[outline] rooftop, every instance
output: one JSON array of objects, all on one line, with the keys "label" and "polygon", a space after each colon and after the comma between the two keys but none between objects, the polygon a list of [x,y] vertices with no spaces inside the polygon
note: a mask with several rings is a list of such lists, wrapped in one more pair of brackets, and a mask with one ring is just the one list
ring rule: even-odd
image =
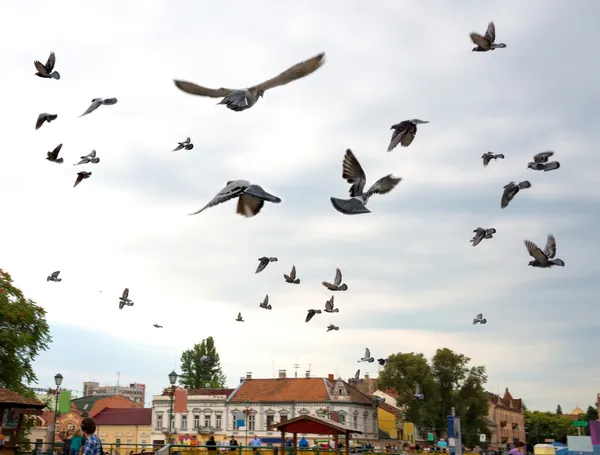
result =
[{"label": "rooftop", "polygon": [[41,409],[45,407],[45,404],[34,398],[26,397],[18,393],[5,388],[0,388],[0,404],[11,405],[15,407],[23,408],[28,407],[37,408]]},{"label": "rooftop", "polygon": [[106,408],[97,414],[94,418],[97,425],[151,425],[152,419],[152,408]]},{"label": "rooftop", "polygon": [[510,411],[519,412],[523,412],[523,404],[522,399],[514,399],[510,393],[508,388],[506,388],[503,398],[498,395],[488,392],[488,396],[490,400],[496,407],[506,409]]},{"label": "rooftop", "polygon": [[384,402],[379,404],[379,408],[380,408],[385,411],[392,414],[396,417],[398,418],[402,418],[402,411],[401,411],[397,408],[387,403]]},{"label": "rooftop", "polygon": [[289,433],[300,433],[319,434],[323,435],[328,434],[349,434],[353,433],[362,434],[362,432],[334,421],[314,416],[303,415],[298,417],[282,422],[273,426],[275,429]]}]

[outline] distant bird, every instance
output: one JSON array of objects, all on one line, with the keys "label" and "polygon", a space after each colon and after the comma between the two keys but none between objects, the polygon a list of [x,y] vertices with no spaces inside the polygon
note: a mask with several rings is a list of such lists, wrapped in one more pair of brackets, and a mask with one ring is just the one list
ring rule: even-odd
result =
[{"label": "distant bird", "polygon": [[531,187],[531,183],[526,180],[519,183],[518,185],[513,181],[504,186],[504,189],[501,200],[501,208],[506,208],[512,200],[521,189],[526,189]]},{"label": "distant bird", "polygon": [[340,330],[339,329],[339,327],[332,324],[329,324],[327,327],[327,332],[335,330],[336,331]]},{"label": "distant bird", "polygon": [[473,325],[477,324],[477,323],[481,324],[485,324],[487,321],[487,319],[484,319],[483,314],[484,313],[479,313],[473,320]]},{"label": "distant bird", "polygon": [[271,310],[272,308],[272,307],[269,303],[269,297],[267,293],[262,303],[259,304],[259,308],[260,307],[264,309]]},{"label": "distant bird", "polygon": [[244,322],[243,318],[242,317],[241,312],[239,312],[237,317],[236,320],[238,322]]},{"label": "distant bird", "polygon": [[97,109],[102,105],[112,105],[116,104],[118,100],[117,99],[117,98],[112,97],[114,98],[96,98],[92,99],[91,104],[85,112],[81,115],[78,117],[82,117],[89,114]]},{"label": "distant bird", "polygon": [[497,160],[498,158],[503,159],[506,157],[502,154],[494,154],[490,152],[487,152],[483,154],[481,158],[483,159],[483,166],[485,167],[489,164],[492,159]]},{"label": "distant bird", "polygon": [[95,151],[97,150],[91,150],[93,151],[88,154],[80,157],[80,161],[73,165],[78,165],[91,163],[96,164],[100,162],[100,158],[96,157],[97,152]]},{"label": "distant bird", "polygon": [[544,152],[541,152],[533,156],[533,162],[528,162],[528,168],[538,171],[548,171],[555,170],[560,168],[560,164],[558,161],[554,161],[548,162],[549,158],[554,155],[554,151],[548,151]]},{"label": "distant bird", "polygon": [[335,313],[339,312],[339,309],[338,308],[334,308],[334,296],[330,296],[332,297],[325,303],[325,309],[324,311],[328,313]]},{"label": "distant bird", "polygon": [[371,397],[375,405],[377,406],[383,403],[385,403],[385,398],[383,397],[373,396]]},{"label": "distant bird", "polygon": [[133,306],[133,302],[129,299],[129,288],[125,288],[121,297],[119,297],[119,309],[123,309],[124,306]]},{"label": "distant bird", "polygon": [[349,383],[358,383],[362,382],[362,379],[360,377],[360,370],[361,369],[357,370],[354,376],[355,377],[349,378]]},{"label": "distant bird", "polygon": [[477,246],[484,238],[487,239],[491,239],[496,232],[497,231],[493,228],[486,229],[484,228],[479,227],[472,231],[476,234],[475,235],[471,241],[472,242],[472,246]]},{"label": "distant bird", "polygon": [[38,130],[44,123],[45,122],[50,123],[57,118],[57,114],[41,113],[38,117],[36,122],[35,129]]},{"label": "distant bird", "polygon": [[285,274],[283,275],[286,282],[292,284],[298,284],[300,283],[300,279],[296,278],[296,269],[294,264],[289,275]]},{"label": "distant bird", "polygon": [[534,259],[527,264],[530,266],[542,268],[548,268],[554,266],[559,266],[564,267],[565,265],[564,261],[555,257],[556,253],[556,242],[554,236],[550,233],[547,238],[546,246],[543,251],[534,243],[528,240],[524,241],[526,247],[528,252]]},{"label": "distant bird", "polygon": [[51,162],[58,163],[63,163],[63,158],[58,158],[59,152],[60,152],[63,145],[62,143],[55,147],[53,151],[48,151],[47,153],[47,157],[46,159]]},{"label": "distant bird", "polygon": [[189,94],[215,98],[225,97],[218,104],[223,104],[229,109],[238,112],[248,109],[255,105],[258,100],[264,96],[264,92],[270,89],[287,84],[291,82],[311,74],[324,64],[325,53],[321,53],[316,56],[295,65],[291,67],[277,76],[264,82],[248,88],[238,89],[231,89],[225,88],[213,89],[204,87],[191,82],[180,80],[174,80],[175,85],[181,90]]},{"label": "distant bird", "polygon": [[484,52],[498,48],[507,48],[506,44],[502,43],[495,43],[496,34],[494,22],[489,22],[486,32],[483,36],[479,33],[475,32],[470,33],[470,37],[473,42],[476,46],[471,51]]},{"label": "distant bird", "polygon": [[328,289],[332,291],[345,291],[349,288],[348,287],[344,282],[344,284],[340,283],[342,282],[342,274],[340,269],[336,267],[336,272],[334,280],[334,283],[332,284],[326,281],[323,281],[322,284]]},{"label": "distant bird", "polygon": [[152,325],[156,328],[163,328],[163,327],[162,325],[154,324]]},{"label": "distant bird", "polygon": [[255,273],[259,273],[264,270],[269,263],[278,261],[278,258],[274,257],[262,257],[258,259],[259,263],[259,264],[255,272]]},{"label": "distant bird", "polygon": [[378,360],[377,358],[377,363],[378,361],[379,365],[384,366],[386,362],[386,359],[380,358]]},{"label": "distant bird", "polygon": [[367,347],[365,350],[365,355],[357,362],[364,362],[373,363],[375,359],[371,356],[370,350]]},{"label": "distant bird", "polygon": [[399,143],[403,147],[408,147],[414,140],[417,130],[417,125],[429,123],[430,122],[417,119],[413,119],[411,120],[405,120],[399,123],[392,125],[390,129],[394,130],[390,143],[387,150],[388,152],[392,151]]},{"label": "distant bird", "polygon": [[339,212],[346,215],[351,215],[367,213],[372,213],[366,206],[371,196],[375,194],[386,194],[396,187],[402,178],[397,178],[390,174],[381,178],[374,183],[365,194],[364,189],[366,182],[366,176],[364,171],[357,159],[349,148],[344,155],[342,178],[347,180],[351,185],[349,192],[351,199],[342,199],[331,197],[330,200],[334,208]]},{"label": "distant bird", "polygon": [[190,150],[194,148],[194,145],[189,141],[191,141],[190,137],[187,137],[185,141],[181,142],[178,142],[178,146],[172,151],[177,151],[185,148],[186,150]]},{"label": "distant bird", "polygon": [[81,183],[84,179],[88,179],[92,174],[91,172],[83,171],[79,172],[78,171],[77,176],[78,176],[74,185],[74,187],[75,187]]},{"label": "distant bird", "polygon": [[308,323],[314,316],[316,314],[320,314],[322,313],[320,309],[314,310],[316,309],[310,309],[309,311],[308,309],[307,315],[305,321],[306,322]]},{"label": "distant bird", "polygon": [[423,400],[424,399],[424,395],[425,394],[421,393],[420,385],[418,384],[416,384],[414,398],[417,399]]},{"label": "distant bird", "polygon": [[228,181],[223,189],[209,202],[203,208],[189,215],[199,214],[206,209],[227,201],[234,198],[238,197],[238,202],[236,212],[248,218],[257,215],[264,205],[264,201],[275,203],[280,203],[281,199],[265,191],[261,186],[252,184],[245,180],[237,180],[233,181]]},{"label": "distant bird", "polygon": [[57,71],[53,71],[55,64],[56,60],[55,53],[51,52],[47,61],[45,65],[40,62],[41,61],[35,60],[34,65],[37,71],[35,75],[42,78],[50,78],[58,80],[60,79],[60,75]]},{"label": "distant bird", "polygon": [[51,275],[47,277],[47,281],[57,282],[61,282],[63,278],[59,278],[60,271],[56,271],[51,274]]}]

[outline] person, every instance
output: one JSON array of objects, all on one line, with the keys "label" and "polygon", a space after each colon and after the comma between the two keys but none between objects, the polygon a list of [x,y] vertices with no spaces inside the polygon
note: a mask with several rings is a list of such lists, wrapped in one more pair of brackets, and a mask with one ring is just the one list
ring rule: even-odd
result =
[{"label": "person", "polygon": [[83,448],[83,455],[103,455],[102,445],[100,440],[95,433],[96,431],[96,426],[95,421],[91,418],[87,417],[82,420],[81,425],[81,430],[86,438],[85,444]]},{"label": "person", "polygon": [[214,436],[210,436],[209,440],[205,443],[205,447],[206,447],[209,454],[215,454],[216,452],[216,440],[215,442]]},{"label": "person", "polygon": [[402,446],[402,455],[408,455],[408,453],[410,449],[410,444],[405,442]]},{"label": "person", "polygon": [[72,455],[78,455],[79,451],[82,446],[82,444],[83,438],[81,429],[77,428],[74,432],[71,438],[70,443],[70,450],[69,454]]},{"label": "person", "polygon": [[305,437],[302,437],[298,444],[299,448],[304,449],[302,450],[307,450],[309,446],[309,444]]},{"label": "person", "polygon": [[261,439],[257,436],[256,435],[252,441],[251,441],[250,445],[253,449],[253,453],[256,454],[261,452],[256,449],[262,445],[262,443]]},{"label": "person", "polygon": [[230,449],[234,449],[235,450],[238,446],[239,445],[237,441],[233,435],[232,434],[230,441],[229,440],[229,445]]},{"label": "person", "polygon": [[512,449],[507,453],[510,455],[522,455],[524,452],[524,444],[522,441],[518,441],[513,449]]},{"label": "person", "polygon": [[71,441],[72,434],[69,430],[64,437],[63,448],[63,455],[70,455]]}]

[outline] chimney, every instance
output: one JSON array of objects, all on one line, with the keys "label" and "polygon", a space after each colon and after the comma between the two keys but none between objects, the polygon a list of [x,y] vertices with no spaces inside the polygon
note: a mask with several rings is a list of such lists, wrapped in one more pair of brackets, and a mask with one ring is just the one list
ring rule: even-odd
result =
[{"label": "chimney", "polygon": [[369,378],[369,373],[367,372],[364,373],[364,378],[365,382],[368,382]]},{"label": "chimney", "polygon": [[278,371],[279,379],[285,379],[286,377],[286,370],[284,369],[282,369]]},{"label": "chimney", "polygon": [[306,378],[310,378],[310,370],[306,370],[305,372],[305,376]]},{"label": "chimney", "polygon": [[247,372],[246,375],[246,379],[248,380],[252,379],[252,374],[251,372]]},{"label": "chimney", "polygon": [[240,377],[240,383],[244,382],[245,378],[244,377]]},{"label": "chimney", "polygon": [[328,374],[328,380],[333,381],[334,381],[334,375],[332,374]]}]

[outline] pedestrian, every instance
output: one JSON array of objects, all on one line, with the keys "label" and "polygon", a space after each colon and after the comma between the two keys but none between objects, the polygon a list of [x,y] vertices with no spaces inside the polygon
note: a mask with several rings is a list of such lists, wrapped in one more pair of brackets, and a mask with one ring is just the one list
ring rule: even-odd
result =
[{"label": "pedestrian", "polygon": [[214,438],[214,436],[210,436],[209,440],[206,441],[205,446],[207,449],[208,454],[213,455],[216,453],[216,442]]},{"label": "pedestrian", "polygon": [[523,455],[524,451],[524,447],[525,445],[522,441],[518,441],[513,449],[512,449],[507,453],[510,455]]},{"label": "pedestrian", "polygon": [[237,440],[234,438],[236,437],[232,435],[230,441],[229,440],[229,445],[230,449],[237,449],[238,445],[239,445]]},{"label": "pedestrian", "polygon": [[83,455],[104,455],[101,442],[95,433],[96,431],[96,426],[95,421],[91,418],[87,417],[82,420],[81,425],[81,430],[86,438],[85,444],[83,447]]},{"label": "pedestrian", "polygon": [[251,441],[250,445],[253,449],[253,454],[255,455],[260,453],[260,452],[257,447],[261,447],[262,443],[261,439],[257,436],[256,435],[252,441]]},{"label": "pedestrian", "polygon": [[77,428],[74,432],[72,438],[71,436],[70,444],[70,448],[69,455],[78,455],[79,451],[82,446],[83,441],[83,437],[81,429]]}]

